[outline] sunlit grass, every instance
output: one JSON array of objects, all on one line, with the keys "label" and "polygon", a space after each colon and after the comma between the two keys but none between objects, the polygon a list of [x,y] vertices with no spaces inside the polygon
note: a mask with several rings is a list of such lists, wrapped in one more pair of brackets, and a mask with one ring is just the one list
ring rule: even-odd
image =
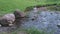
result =
[{"label": "sunlit grass", "polygon": [[7,13],[13,12],[13,10],[17,9],[17,8],[23,11],[24,11],[26,7],[31,6],[38,5],[51,4],[57,3],[58,5],[60,2],[60,0],[54,1],[56,0],[50,1],[52,0],[47,1],[49,0],[0,0],[0,13],[4,14]]}]

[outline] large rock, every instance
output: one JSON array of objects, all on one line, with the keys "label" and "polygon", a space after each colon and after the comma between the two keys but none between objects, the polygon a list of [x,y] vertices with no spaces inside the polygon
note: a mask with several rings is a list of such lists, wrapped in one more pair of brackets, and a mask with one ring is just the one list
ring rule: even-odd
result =
[{"label": "large rock", "polygon": [[3,16],[0,18],[0,24],[3,25],[13,25],[11,24],[15,21],[15,17],[14,14],[7,14]]}]

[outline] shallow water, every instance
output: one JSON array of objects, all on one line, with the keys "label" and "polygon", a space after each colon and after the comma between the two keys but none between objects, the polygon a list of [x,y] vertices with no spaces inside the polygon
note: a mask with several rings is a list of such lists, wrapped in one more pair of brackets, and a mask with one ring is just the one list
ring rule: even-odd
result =
[{"label": "shallow water", "polygon": [[[60,22],[60,12],[58,11],[45,11],[35,12],[34,14],[33,10],[31,13],[30,11],[28,15],[29,15],[28,21],[25,21],[24,24],[21,25],[22,27],[27,29],[33,27],[34,27],[40,30],[46,31],[48,34],[53,31],[54,34],[60,34],[60,28],[57,27],[57,26]],[[35,20],[32,20],[33,19]]]}]

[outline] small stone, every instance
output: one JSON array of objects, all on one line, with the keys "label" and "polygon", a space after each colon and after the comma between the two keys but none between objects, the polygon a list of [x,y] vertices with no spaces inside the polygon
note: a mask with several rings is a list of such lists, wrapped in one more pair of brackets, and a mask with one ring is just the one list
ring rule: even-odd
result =
[{"label": "small stone", "polygon": [[1,23],[0,26],[1,28]]},{"label": "small stone", "polygon": [[9,24],[9,26],[12,26],[14,24]]}]

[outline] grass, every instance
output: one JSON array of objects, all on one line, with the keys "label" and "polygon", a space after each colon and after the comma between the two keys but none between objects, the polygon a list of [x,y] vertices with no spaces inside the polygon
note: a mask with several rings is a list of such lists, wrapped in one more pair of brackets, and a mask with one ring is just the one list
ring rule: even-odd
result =
[{"label": "grass", "polygon": [[29,29],[17,30],[11,33],[12,34],[17,34],[23,32],[24,33],[25,32],[27,34],[45,34],[47,33],[41,30],[39,30],[35,28],[31,28]]},{"label": "grass", "polygon": [[31,34],[49,34],[47,33],[52,34],[54,34],[54,30],[49,32],[43,31],[44,30],[39,30],[35,28],[31,27],[33,28],[25,29],[21,30],[23,29],[19,30],[17,30],[13,32],[9,33],[12,34],[16,34],[20,33]]},{"label": "grass", "polygon": [[21,10],[22,11],[24,11],[26,7],[31,6],[38,5],[51,4],[57,3],[58,5],[60,2],[60,0],[0,0],[0,15],[3,14],[9,13],[13,12],[13,10],[17,9],[17,8]]},{"label": "grass", "polygon": [[41,30],[35,29],[36,28],[32,29],[28,29],[25,31],[29,34],[45,34],[47,33]]},{"label": "grass", "polygon": [[53,30],[49,32],[43,31],[46,29],[42,30],[39,30],[33,27],[32,28],[26,29],[22,28],[24,29],[18,29],[11,32],[6,33],[8,32],[0,32],[0,34],[54,34],[55,31]]}]

